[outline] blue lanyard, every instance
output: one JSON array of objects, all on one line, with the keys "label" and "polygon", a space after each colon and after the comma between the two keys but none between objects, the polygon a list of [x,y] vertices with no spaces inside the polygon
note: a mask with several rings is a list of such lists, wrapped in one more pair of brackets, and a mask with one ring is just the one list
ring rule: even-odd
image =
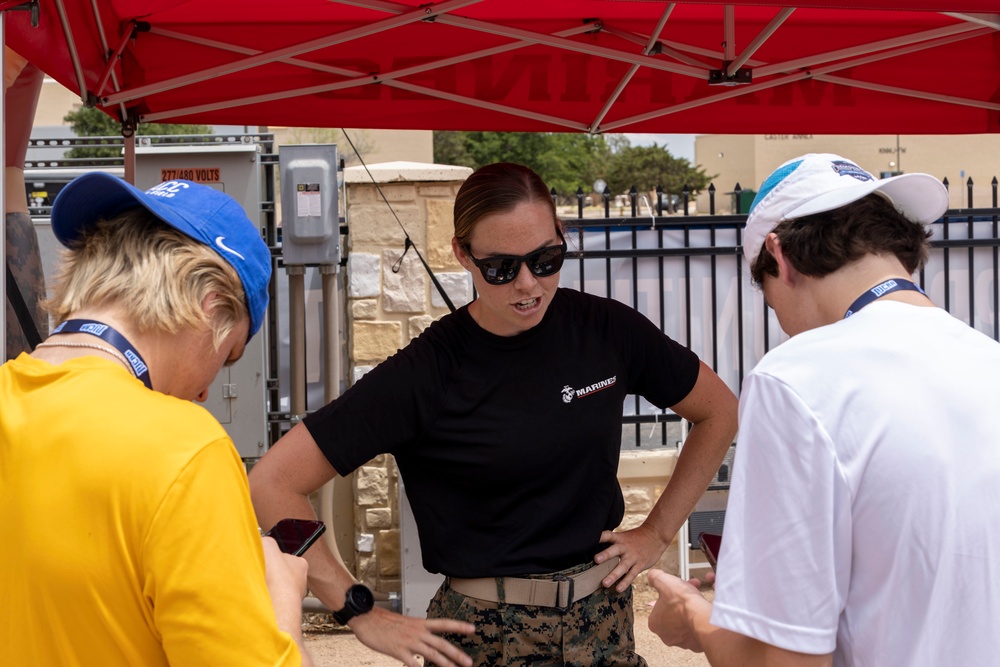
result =
[{"label": "blue lanyard", "polygon": [[867,291],[854,301],[845,314],[844,318],[846,319],[873,301],[889,293],[903,290],[916,291],[927,296],[923,289],[914,283],[908,280],[900,278],[893,278],[885,281]]},{"label": "blue lanyard", "polygon": [[143,382],[147,388],[152,389],[148,367],[139,353],[125,337],[110,326],[97,321],[81,319],[66,320],[53,330],[51,334],[85,333],[97,336],[120,351],[131,365],[135,376]]}]

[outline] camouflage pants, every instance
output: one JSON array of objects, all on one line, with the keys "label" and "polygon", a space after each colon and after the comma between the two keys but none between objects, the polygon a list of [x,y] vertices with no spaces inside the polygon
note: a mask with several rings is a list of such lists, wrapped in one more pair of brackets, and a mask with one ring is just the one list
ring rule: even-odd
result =
[{"label": "camouflage pants", "polygon": [[[476,633],[471,636],[445,634],[444,637],[471,656],[475,667],[646,667],[647,662],[635,652],[633,623],[632,588],[623,593],[602,588],[574,604],[564,612],[554,608],[493,603],[465,596],[451,589],[446,579],[429,604],[427,618],[450,618],[476,624]],[[574,574],[586,569],[589,564],[565,570],[561,574]]]}]

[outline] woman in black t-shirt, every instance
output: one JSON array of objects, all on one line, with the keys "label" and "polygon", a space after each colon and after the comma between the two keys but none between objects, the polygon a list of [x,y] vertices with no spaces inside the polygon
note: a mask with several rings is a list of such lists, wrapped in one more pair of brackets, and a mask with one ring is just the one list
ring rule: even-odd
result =
[{"label": "woman in black t-shirt", "polygon": [[[712,370],[634,310],[618,302],[558,287],[566,244],[550,193],[538,175],[522,165],[498,163],[476,170],[461,187],[455,201],[453,254],[471,274],[478,298],[440,320],[332,402],[297,425],[262,458],[249,475],[254,501],[262,526],[288,516],[313,516],[308,495],[338,474],[344,476],[382,452],[394,454],[416,519],[425,568],[448,577],[430,604],[427,620],[405,617],[357,601],[353,578],[323,545],[310,550],[310,589],[347,622],[364,644],[416,666],[415,654],[424,656],[427,665],[518,665],[541,664],[646,665],[633,649],[631,582],[658,561],[716,472],[736,432],[736,397]],[[670,482],[641,526],[616,533],[625,509],[617,478],[623,402],[627,394],[640,394],[659,407],[669,407],[693,424]]]}]

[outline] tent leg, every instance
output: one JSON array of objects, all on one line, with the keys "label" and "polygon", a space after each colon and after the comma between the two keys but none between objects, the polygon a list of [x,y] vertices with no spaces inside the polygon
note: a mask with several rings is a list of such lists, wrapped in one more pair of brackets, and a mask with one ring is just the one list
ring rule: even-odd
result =
[{"label": "tent leg", "polygon": [[[0,333],[3,339],[3,357],[0,357],[0,364],[5,361],[7,345],[6,301],[7,297],[6,271],[0,271],[0,292],[3,296],[3,307],[0,307]],[[0,210],[3,214],[0,218],[0,247],[6,259],[6,178],[0,180]],[[0,69],[6,70],[5,16],[7,12],[0,12]],[[6,128],[6,94],[0,97],[0,128]],[[5,130],[0,129],[0,159],[6,164]]]},{"label": "tent leg", "polygon": [[135,135],[138,125],[138,120],[133,112],[122,120],[122,132],[124,147],[124,179],[130,184],[135,185]]},{"label": "tent leg", "polygon": [[135,160],[135,136],[133,132],[130,136],[124,137],[124,178],[129,183],[135,186],[135,171],[136,167]]}]

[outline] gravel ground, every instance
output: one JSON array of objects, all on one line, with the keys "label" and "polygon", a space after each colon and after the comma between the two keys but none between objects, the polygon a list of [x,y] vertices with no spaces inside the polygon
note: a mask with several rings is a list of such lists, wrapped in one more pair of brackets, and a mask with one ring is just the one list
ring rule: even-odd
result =
[{"label": "gravel ground", "polygon": [[[398,667],[403,663],[371,650],[358,641],[349,629],[338,625],[327,614],[307,614],[304,629],[307,646],[317,667]],[[655,591],[646,583],[645,576],[640,576],[634,586],[635,628],[637,650],[648,662],[649,667],[707,667],[709,663],[702,654],[696,654],[686,650],[667,647],[648,628],[648,617],[656,597]],[[711,590],[706,595],[711,598]]]}]

